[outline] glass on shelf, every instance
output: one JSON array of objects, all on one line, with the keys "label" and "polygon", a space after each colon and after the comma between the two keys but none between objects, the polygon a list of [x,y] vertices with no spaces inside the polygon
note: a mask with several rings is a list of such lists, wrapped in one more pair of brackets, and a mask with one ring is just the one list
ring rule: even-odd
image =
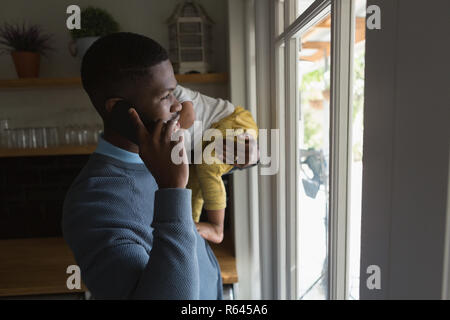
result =
[{"label": "glass on shelf", "polygon": [[20,148],[27,148],[28,146],[28,139],[27,130],[23,128],[17,128],[17,147]]},{"label": "glass on shelf", "polygon": [[36,128],[36,136],[37,144],[38,148],[47,148],[48,146],[47,132],[46,128],[42,127],[38,128]]},{"label": "glass on shelf", "polygon": [[88,132],[89,134],[88,127],[86,126],[81,126],[78,133],[79,137],[79,141],[80,145],[87,145],[88,143]]},{"label": "glass on shelf", "polygon": [[13,129],[5,129],[6,139],[7,142],[6,143],[7,148],[16,148],[18,147],[17,140],[17,131]]},{"label": "glass on shelf", "polygon": [[59,133],[57,127],[30,127],[28,128],[15,128],[5,129],[2,133],[2,142],[4,139],[3,147],[8,148],[24,149],[29,148],[35,149],[36,148],[41,148],[56,147],[60,145]]},{"label": "glass on shelf", "polygon": [[46,135],[48,140],[48,146],[51,147],[55,147],[59,146],[59,135],[58,128],[56,127],[48,127],[44,129],[46,129],[47,133]]},{"label": "glass on shelf", "polygon": [[98,125],[73,125],[71,124],[61,128],[63,142],[65,145],[76,146],[92,145],[97,143],[99,135],[102,131],[102,127]]},{"label": "glass on shelf", "polygon": [[63,134],[62,137],[63,135],[63,142],[65,145],[69,145],[71,144],[70,133],[70,127],[68,126],[64,126],[62,130]]},{"label": "glass on shelf", "polygon": [[9,119],[1,119],[0,122],[0,147],[3,148],[7,148],[8,146],[8,138],[7,131],[9,128]]},{"label": "glass on shelf", "polygon": [[93,136],[93,143],[96,144],[98,143],[99,139],[103,132],[103,124],[96,124],[92,126]]},{"label": "glass on shelf", "polygon": [[36,130],[35,128],[28,128],[28,136],[29,148],[36,148],[38,147],[37,143]]},{"label": "glass on shelf", "polygon": [[51,148],[58,147],[62,145],[71,146],[80,146],[93,145],[97,144],[98,140],[103,128],[103,126],[99,124],[88,124],[82,125],[70,124],[66,126],[58,127],[54,126],[42,127],[26,127],[10,128],[9,123],[5,120],[0,120],[0,148],[17,149],[26,149]]}]

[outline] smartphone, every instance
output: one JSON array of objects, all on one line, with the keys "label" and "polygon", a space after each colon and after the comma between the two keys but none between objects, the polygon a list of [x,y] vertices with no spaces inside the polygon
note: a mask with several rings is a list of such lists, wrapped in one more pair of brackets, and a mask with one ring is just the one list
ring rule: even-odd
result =
[{"label": "smartphone", "polygon": [[[134,108],[133,107],[132,103],[126,100],[118,100],[113,107],[108,117],[107,122],[110,127],[123,136],[139,146],[136,129],[132,121],[128,112],[130,108]],[[141,120],[146,127],[150,128],[156,124],[156,122],[148,119],[143,115],[135,108]],[[178,120],[180,116],[179,111],[174,119]]]},{"label": "smartphone", "polygon": [[[115,103],[108,117],[108,125],[114,129],[114,130],[134,143],[139,145],[138,141],[136,129],[132,121],[128,112],[133,106],[129,101],[125,100],[120,100]],[[138,113],[142,120],[142,115]]]}]

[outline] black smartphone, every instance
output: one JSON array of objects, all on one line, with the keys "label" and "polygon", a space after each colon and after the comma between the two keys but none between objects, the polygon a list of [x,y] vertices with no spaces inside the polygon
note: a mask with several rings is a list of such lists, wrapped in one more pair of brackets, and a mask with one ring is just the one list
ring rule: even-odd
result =
[{"label": "black smartphone", "polygon": [[[136,129],[132,121],[128,112],[133,106],[129,101],[125,100],[120,100],[115,103],[108,117],[108,125],[112,127],[114,130],[134,143],[139,145],[138,141]],[[141,114],[138,113],[142,120]]]}]

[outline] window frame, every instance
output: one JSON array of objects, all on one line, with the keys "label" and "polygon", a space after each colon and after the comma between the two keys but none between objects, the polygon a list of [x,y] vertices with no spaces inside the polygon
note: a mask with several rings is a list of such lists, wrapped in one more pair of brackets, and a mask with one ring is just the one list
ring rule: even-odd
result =
[{"label": "window frame", "polygon": [[[297,121],[301,117],[298,99],[299,82],[297,72],[297,61],[299,49],[299,42],[295,35],[313,25],[321,15],[331,13],[332,20],[331,31],[330,144],[329,187],[329,255],[328,298],[333,299],[344,299],[348,298],[349,280],[348,260],[349,256],[349,212],[351,152],[352,69],[354,29],[354,4],[352,0],[316,0],[295,20],[296,0],[284,0],[284,30],[278,35],[280,9],[279,0],[272,0],[273,15],[272,69],[276,78],[271,87],[275,96],[276,127],[280,129],[280,136],[286,143],[280,144],[280,170],[276,180],[276,224],[274,228],[276,245],[275,249],[277,296],[281,299],[297,299],[297,240],[298,187],[299,154],[297,137],[298,129]],[[278,70],[280,57],[278,53],[279,48],[284,45],[284,70]],[[284,77],[284,87],[279,88],[280,74]],[[282,93],[285,99],[280,99]]]},{"label": "window frame", "polygon": [[349,292],[350,212],[352,148],[352,121],[353,99],[353,54],[354,50],[355,8],[353,0],[342,0],[332,2],[332,25],[331,56],[332,60],[331,77],[331,97],[330,120],[331,124],[330,155],[330,257],[330,289],[330,298],[335,299],[348,299]]}]

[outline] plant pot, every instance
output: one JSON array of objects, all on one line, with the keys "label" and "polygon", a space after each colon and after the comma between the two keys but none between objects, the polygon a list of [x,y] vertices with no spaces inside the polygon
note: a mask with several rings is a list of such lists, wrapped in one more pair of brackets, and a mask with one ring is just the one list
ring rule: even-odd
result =
[{"label": "plant pot", "polygon": [[101,37],[84,37],[78,39],[74,41],[72,40],[69,44],[69,50],[72,56],[82,59],[84,55],[89,48],[94,42],[100,38]]},{"label": "plant pot", "polygon": [[318,110],[322,110],[324,106],[324,100],[309,100],[309,104],[311,107],[312,108]]},{"label": "plant pot", "polygon": [[15,66],[17,74],[19,78],[35,78],[39,76],[40,58],[40,53],[21,51],[13,51],[11,53]]}]

